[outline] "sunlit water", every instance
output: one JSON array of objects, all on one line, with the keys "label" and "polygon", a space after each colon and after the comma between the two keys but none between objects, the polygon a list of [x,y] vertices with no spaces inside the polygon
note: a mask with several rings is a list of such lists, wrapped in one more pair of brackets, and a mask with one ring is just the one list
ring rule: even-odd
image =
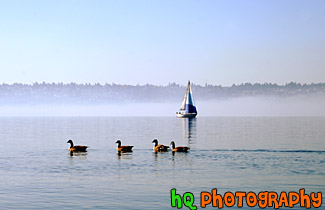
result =
[{"label": "sunlit water", "polygon": [[[199,207],[200,192],[217,188],[219,193],[242,191],[277,191],[297,191],[304,187],[308,193],[325,191],[325,118],[292,117],[288,118],[241,118],[199,117],[193,120],[181,119],[174,117],[98,117],[40,118],[0,118],[0,209],[107,209],[171,209],[170,190],[176,187],[177,193],[192,192],[195,196],[195,204]],[[158,138],[159,143],[168,144],[173,140],[179,145],[186,145],[192,147],[189,153],[172,155],[171,152],[159,154],[153,153],[151,140]],[[88,153],[69,156],[67,139],[73,139],[75,144],[89,145]],[[125,145],[134,145],[134,153],[117,155],[115,141],[120,138]],[[209,205],[207,209],[217,209]],[[241,209],[250,209],[248,206]]]}]

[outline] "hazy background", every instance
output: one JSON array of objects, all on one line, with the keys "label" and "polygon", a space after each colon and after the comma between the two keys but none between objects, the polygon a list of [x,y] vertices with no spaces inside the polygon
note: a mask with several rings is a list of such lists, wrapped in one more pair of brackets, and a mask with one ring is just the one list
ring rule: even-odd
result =
[{"label": "hazy background", "polygon": [[[110,83],[135,85],[140,84],[166,85],[173,82],[184,85],[190,80],[199,85],[210,84],[226,86],[249,82],[286,84],[290,82],[309,83],[325,82],[325,1],[319,0],[306,1],[300,0],[270,0],[224,1],[166,0],[162,1],[140,0],[135,1],[129,0],[112,1],[106,0],[60,0],[52,1],[32,0],[28,1],[18,0],[0,0],[0,82],[9,84],[18,83],[31,84],[35,82],[58,83]],[[199,116],[241,116],[324,115],[324,98],[311,96],[307,98],[237,97],[206,102],[197,100]],[[178,110],[182,97],[178,103],[131,103],[100,105],[91,107],[78,104],[72,105],[39,105],[27,106],[24,102],[20,105],[0,105],[0,116],[33,115],[82,115],[151,115],[173,115]]]},{"label": "hazy background", "polygon": [[[200,101],[196,103],[198,110],[198,117],[203,116],[325,116],[325,97],[309,97],[307,101],[305,97],[277,98],[251,98],[238,98],[218,100],[208,101]],[[1,106],[0,113],[1,116],[175,116],[175,112],[179,109],[181,103],[121,103],[123,104],[103,105],[30,105],[20,106],[16,105],[12,106],[8,105]]]}]

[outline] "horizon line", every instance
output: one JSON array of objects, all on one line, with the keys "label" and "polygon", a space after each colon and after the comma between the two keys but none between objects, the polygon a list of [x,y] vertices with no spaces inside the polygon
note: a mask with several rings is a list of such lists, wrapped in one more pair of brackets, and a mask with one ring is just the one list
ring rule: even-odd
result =
[{"label": "horizon line", "polygon": [[[111,82],[112,83],[104,82],[106,83],[94,82],[96,83],[88,82],[83,83],[71,82],[65,82],[67,83],[61,82],[49,82],[41,81],[43,82],[34,81],[36,82],[29,83],[15,82],[11,83],[1,82],[0,86],[4,85],[8,85],[12,86],[13,85],[29,85],[27,86],[41,85],[45,84],[46,85],[88,85],[93,86],[97,85],[104,86],[109,85],[114,86],[112,85],[123,86],[155,86],[166,87],[174,85],[179,86],[187,86],[187,81],[184,85],[174,82],[170,82],[166,85],[160,85],[148,83],[144,84],[139,84],[139,83],[135,85],[133,84],[127,84]],[[319,82],[303,83],[291,81],[284,84],[268,82],[245,82],[229,85],[214,84],[208,83],[203,84],[198,84],[191,82],[191,85],[196,86],[202,86],[200,87],[211,86],[228,87],[237,86],[241,86],[249,84],[254,85],[269,85],[286,86],[290,84],[303,85],[316,85],[325,84],[325,82]]]}]

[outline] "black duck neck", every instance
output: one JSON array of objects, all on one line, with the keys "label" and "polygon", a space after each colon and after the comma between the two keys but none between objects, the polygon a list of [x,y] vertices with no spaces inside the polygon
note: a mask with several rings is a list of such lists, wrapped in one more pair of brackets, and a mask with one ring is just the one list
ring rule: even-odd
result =
[{"label": "black duck neck", "polygon": [[172,148],[173,150],[175,147],[175,143],[173,142],[171,142]]},{"label": "black duck neck", "polygon": [[117,143],[119,148],[121,146],[121,142],[119,141]]},{"label": "black duck neck", "polygon": [[74,147],[74,145],[72,141],[68,142],[70,143],[70,148]]},{"label": "black duck neck", "polygon": [[158,141],[156,140],[153,142],[155,143],[155,147],[158,145]]}]

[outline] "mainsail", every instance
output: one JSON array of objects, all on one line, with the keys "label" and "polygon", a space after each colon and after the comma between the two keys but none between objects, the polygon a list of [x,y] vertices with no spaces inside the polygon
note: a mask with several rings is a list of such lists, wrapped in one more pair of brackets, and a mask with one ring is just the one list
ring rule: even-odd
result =
[{"label": "mainsail", "polygon": [[190,81],[188,81],[187,89],[186,89],[184,97],[182,103],[180,110],[183,111],[185,110],[185,106],[186,104],[189,91],[190,87]]}]

